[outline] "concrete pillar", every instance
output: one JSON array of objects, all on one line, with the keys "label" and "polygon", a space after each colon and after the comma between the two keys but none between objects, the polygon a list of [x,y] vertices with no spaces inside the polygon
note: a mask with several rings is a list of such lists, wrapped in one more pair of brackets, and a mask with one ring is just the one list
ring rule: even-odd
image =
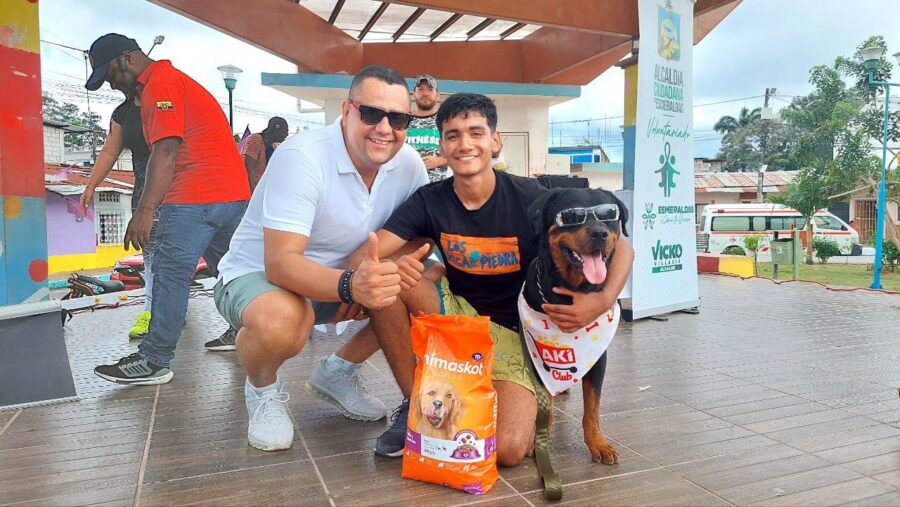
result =
[{"label": "concrete pillar", "polygon": [[634,190],[635,154],[636,119],[638,80],[638,56],[632,56],[617,65],[623,69],[625,81],[624,86],[624,111],[623,134],[624,147],[623,154],[623,190]]},{"label": "concrete pillar", "polygon": [[335,121],[341,114],[341,106],[344,99],[343,97],[339,98],[329,98],[324,100],[323,108],[325,115],[325,121],[326,125],[329,125]]},{"label": "concrete pillar", "polygon": [[38,8],[37,0],[3,0],[0,17],[0,88],[6,98],[0,102],[0,208],[3,212],[0,222],[0,306],[46,299],[49,294],[47,287],[47,250],[43,156],[43,146]]}]

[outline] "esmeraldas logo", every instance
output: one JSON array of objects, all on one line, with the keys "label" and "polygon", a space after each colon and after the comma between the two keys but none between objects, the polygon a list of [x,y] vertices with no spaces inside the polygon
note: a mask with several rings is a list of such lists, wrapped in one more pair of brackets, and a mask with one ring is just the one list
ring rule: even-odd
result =
[{"label": "esmeraldas logo", "polygon": [[435,353],[425,354],[425,361],[428,366],[446,370],[451,372],[462,373],[472,375],[483,375],[483,364],[474,364],[470,362],[455,362],[440,358]]}]

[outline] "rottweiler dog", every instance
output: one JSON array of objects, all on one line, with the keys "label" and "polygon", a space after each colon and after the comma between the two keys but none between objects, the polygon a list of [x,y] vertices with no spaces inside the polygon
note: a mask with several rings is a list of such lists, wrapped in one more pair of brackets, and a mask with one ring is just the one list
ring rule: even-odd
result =
[{"label": "rottweiler dog", "polygon": [[[555,293],[552,287],[561,287],[584,293],[598,291],[603,287],[608,268],[622,234],[627,235],[626,225],[628,218],[627,208],[613,193],[598,189],[555,189],[544,194],[529,207],[529,218],[540,243],[538,255],[528,267],[524,289],[525,302],[534,310],[541,311],[542,304],[572,304],[572,297]],[[606,351],[582,379],[584,410],[582,423],[585,440],[593,460],[609,464],[618,463],[618,452],[608,442],[600,431],[600,396],[606,368],[607,356]]]}]

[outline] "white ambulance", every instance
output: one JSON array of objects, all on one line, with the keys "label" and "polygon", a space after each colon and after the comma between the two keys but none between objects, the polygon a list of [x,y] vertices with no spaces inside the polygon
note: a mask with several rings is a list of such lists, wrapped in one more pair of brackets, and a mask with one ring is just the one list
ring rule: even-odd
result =
[{"label": "white ambulance", "polygon": [[[806,221],[798,211],[781,205],[766,203],[755,204],[707,204],[700,217],[699,230],[700,235],[708,235],[708,252],[719,254],[730,246],[739,247],[746,255],[743,239],[750,235],[763,235],[759,251],[760,256],[769,256],[769,240],[774,237],[774,232],[789,233],[792,224],[795,229],[806,230]],[[833,240],[838,244],[841,254],[850,255],[853,251],[853,247],[859,243],[858,233],[846,223],[823,208],[813,216],[813,233],[815,238],[825,238]]]}]

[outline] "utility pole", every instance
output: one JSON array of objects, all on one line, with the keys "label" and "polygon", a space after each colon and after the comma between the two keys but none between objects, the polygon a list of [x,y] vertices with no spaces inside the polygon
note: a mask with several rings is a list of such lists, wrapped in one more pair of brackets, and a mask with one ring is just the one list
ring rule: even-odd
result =
[{"label": "utility pole", "polygon": [[767,135],[768,121],[772,119],[773,115],[769,106],[769,98],[776,93],[777,89],[766,87],[764,97],[764,105],[761,111],[760,120],[764,122],[762,125],[763,133],[760,143],[761,153],[761,166],[758,174],[757,197],[757,202],[763,202],[764,174],[767,167],[766,161],[767,147]]}]

